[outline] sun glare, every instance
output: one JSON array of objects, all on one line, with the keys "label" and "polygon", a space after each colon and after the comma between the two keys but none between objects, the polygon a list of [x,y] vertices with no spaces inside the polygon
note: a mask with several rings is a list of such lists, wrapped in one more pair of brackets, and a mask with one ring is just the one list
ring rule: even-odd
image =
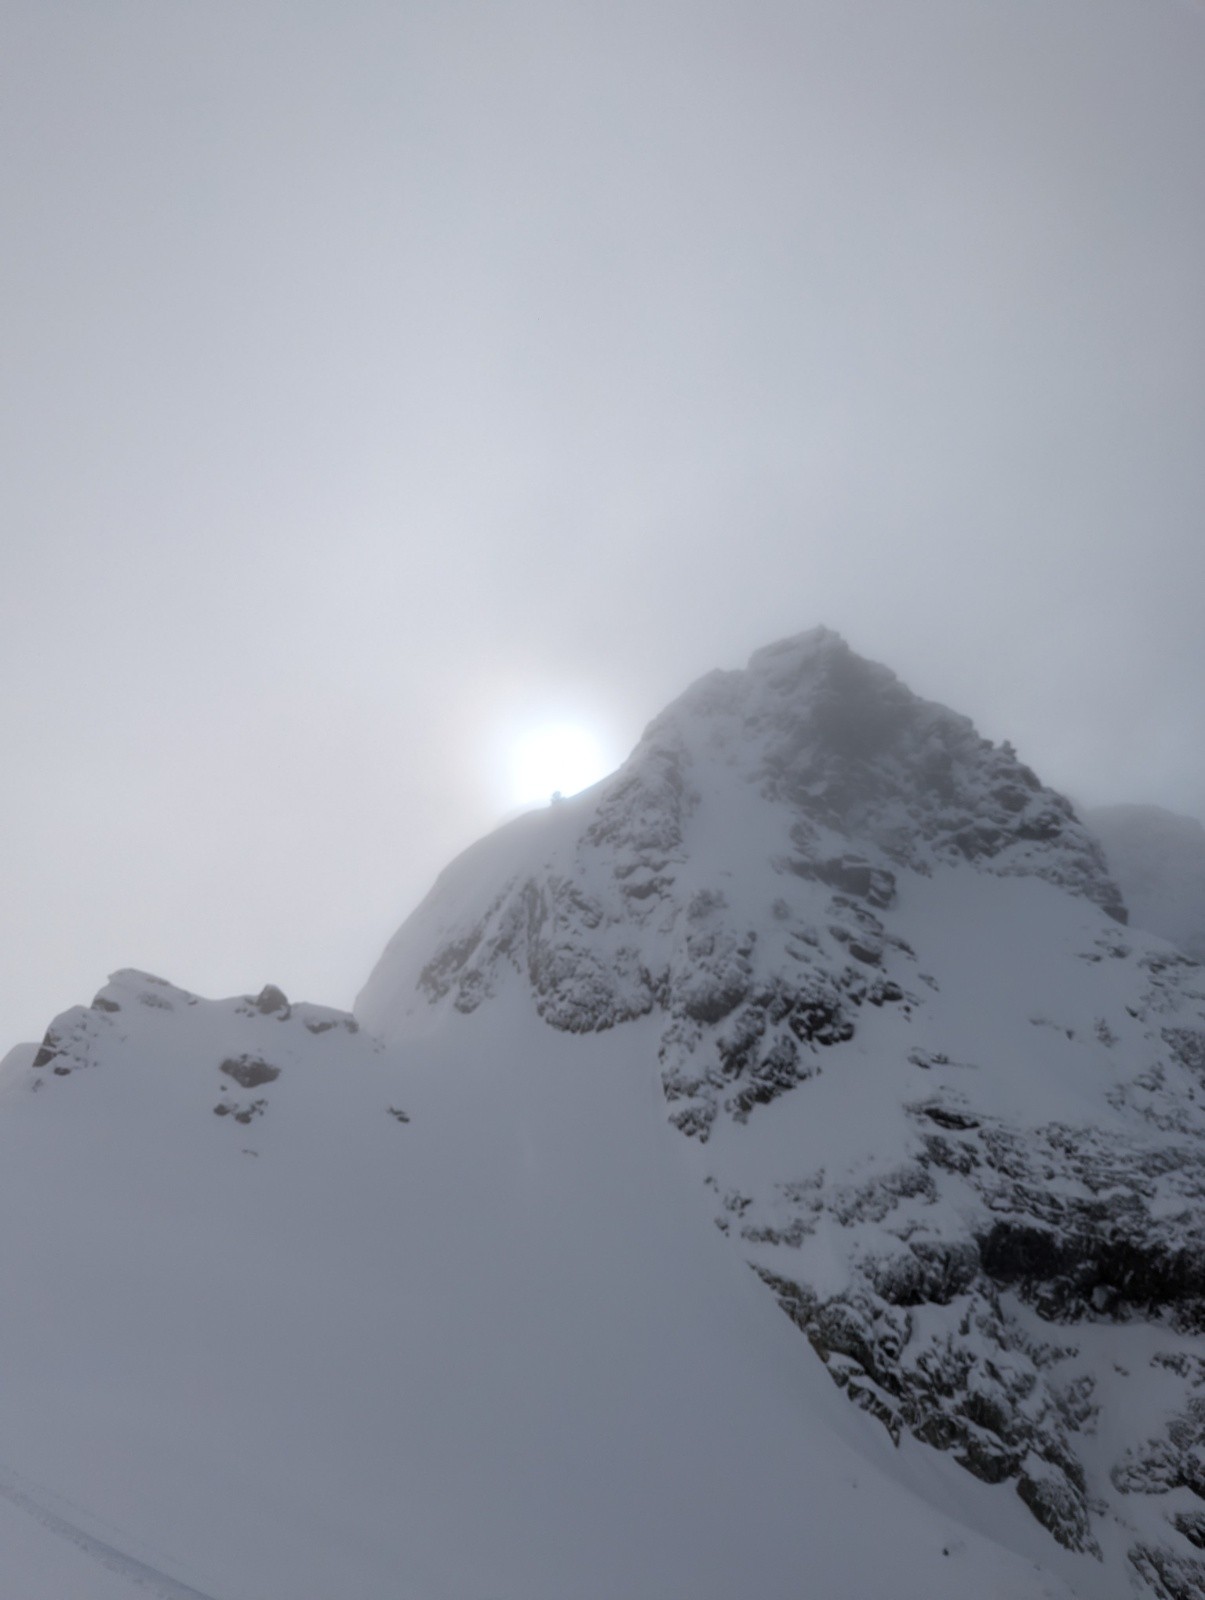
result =
[{"label": "sun glare", "polygon": [[594,735],[580,725],[562,723],[545,725],[530,730],[513,744],[510,759],[512,805],[527,806],[549,801],[555,793],[567,797],[591,785],[607,774],[610,768],[601,745]]}]

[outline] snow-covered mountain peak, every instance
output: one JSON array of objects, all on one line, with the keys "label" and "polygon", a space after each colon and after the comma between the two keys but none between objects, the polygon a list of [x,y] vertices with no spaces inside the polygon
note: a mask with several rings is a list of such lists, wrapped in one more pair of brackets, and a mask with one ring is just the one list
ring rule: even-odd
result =
[{"label": "snow-covered mountain peak", "polygon": [[631,1071],[657,1073],[671,1123],[692,1139],[718,1222],[813,1345],[836,1383],[898,1439],[910,1434],[950,1454],[976,1479],[1010,1487],[1062,1546],[1105,1559],[1115,1577],[1086,1593],[1124,1593],[1126,1570],[1143,1575],[1156,1593],[1205,1595],[1205,1566],[1182,1547],[1199,1529],[1182,1494],[1170,1525],[1150,1497],[1191,1483],[1199,1335],[1205,1327],[1205,1117],[1205,986],[1199,968],[1157,940],[1131,930],[1099,844],[1064,798],[962,716],[922,698],[825,629],[759,651],[745,670],[707,675],[656,718],[623,768],[593,790],[500,830],[451,867],[388,948],[355,1007],[367,1027],[399,1042],[472,1013],[507,1015],[523,1001],[554,1031],[628,1034]]},{"label": "snow-covered mountain peak", "polygon": [[1042,785],[1011,749],[982,739],[967,718],[913,695],[888,669],[863,659],[830,629],[816,629],[757,652],[745,670],[707,674],[656,718],[620,771],[585,794],[501,829],[446,871],[429,898],[394,940],[356,1004],[367,1025],[388,1035],[415,1027],[424,1004],[446,1001],[470,1011],[513,969],[527,975],[542,1015],[556,1026],[586,1032],[663,1006],[683,963],[698,972],[702,938],[734,951],[725,984],[734,993],[750,926],[765,942],[767,930],[790,923],[803,879],[854,898],[843,910],[846,946],[862,929],[864,950],[876,943],[875,912],[891,902],[896,873],[968,865],[995,875],[1041,878],[1092,902],[1122,923],[1127,915],[1098,844],[1063,797]]},{"label": "snow-covered mountain peak", "polygon": [[130,969],[6,1058],[0,1078],[0,1204],[10,1291],[0,1302],[0,1345],[10,1377],[0,1405],[0,1588],[31,1600],[118,1600],[131,1584],[195,1600],[327,1600],[331,1594],[667,1600],[795,1600],[803,1582],[831,1599],[1205,1600],[1205,972],[1125,918],[1098,844],[1066,801],[958,714],[924,700],[827,630],[813,630],[702,679],[654,721],[622,769],[590,791],[518,818],[461,855],[390,943],[351,1015],[289,1001],[275,986],[216,1002]]}]

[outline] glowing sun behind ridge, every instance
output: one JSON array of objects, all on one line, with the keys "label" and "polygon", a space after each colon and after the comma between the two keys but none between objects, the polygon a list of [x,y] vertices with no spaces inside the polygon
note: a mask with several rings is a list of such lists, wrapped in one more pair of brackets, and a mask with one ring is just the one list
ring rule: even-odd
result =
[{"label": "glowing sun behind ridge", "polygon": [[567,797],[593,784],[606,775],[613,767],[598,739],[586,727],[571,723],[554,723],[532,728],[518,738],[511,749],[509,764],[512,805],[527,806],[549,801],[555,792]]}]

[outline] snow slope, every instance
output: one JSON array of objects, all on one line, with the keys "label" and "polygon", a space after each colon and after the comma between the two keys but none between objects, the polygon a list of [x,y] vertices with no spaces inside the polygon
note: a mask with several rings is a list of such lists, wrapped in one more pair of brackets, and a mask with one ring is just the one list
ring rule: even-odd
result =
[{"label": "snow slope", "polygon": [[[487,1016],[456,1017],[421,1042],[384,1050],[331,1013],[203,1000],[140,974],[123,973],[89,1007],[60,1018],[42,1066],[14,1063],[3,1091],[0,1159],[8,1294],[0,1304],[4,1525],[26,1504],[9,1487],[34,1481],[27,1535],[83,1528],[84,1542],[59,1540],[53,1556],[96,1556],[94,1578],[37,1580],[21,1550],[7,1568],[6,1593],[110,1596],[121,1577],[220,1600],[330,1600],[331,1596],[531,1600],[559,1597],[874,1595],[1052,1597],[1070,1592],[1029,1558],[969,1529],[938,1475],[923,1504],[885,1435],[841,1400],[807,1347],[712,1226],[682,1159],[687,1149],[658,1112],[659,1088],[637,1037],[558,1035],[516,994]],[[969,1498],[976,1518],[1026,1551],[1024,1512],[988,1508]],[[220,1070],[222,1061],[279,1066],[278,1078],[244,1089]]]}]

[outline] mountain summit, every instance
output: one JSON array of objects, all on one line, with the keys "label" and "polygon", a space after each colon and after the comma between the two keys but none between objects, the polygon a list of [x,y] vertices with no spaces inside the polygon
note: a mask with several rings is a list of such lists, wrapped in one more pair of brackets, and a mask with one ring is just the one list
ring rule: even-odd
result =
[{"label": "mountain summit", "polygon": [[450,995],[462,1012],[475,1008],[502,967],[525,967],[542,1014],[555,1025],[583,1032],[647,1012],[665,999],[682,927],[676,912],[688,887],[715,892],[724,877],[759,922],[775,921],[774,901],[758,907],[751,890],[795,877],[858,890],[869,906],[889,904],[898,870],[928,875],[939,866],[967,863],[994,875],[1039,878],[1088,899],[1122,924],[1127,915],[1098,843],[1077,819],[1069,802],[1041,783],[1006,744],[1000,748],[979,737],[968,719],[910,693],[889,670],[856,656],[838,635],[822,628],[758,652],[744,672],[716,672],[704,678],[654,721],[620,772],[553,814],[528,815],[472,849],[443,875],[429,899],[394,939],[356,1005],[368,1024],[388,1034],[410,1007],[416,990],[431,1001]]},{"label": "mountain summit", "polygon": [[356,1004],[365,1025],[386,1036],[402,1030],[424,1002],[471,1012],[515,971],[525,976],[541,1017],[558,1029],[590,1033],[652,1012],[668,1018],[660,1058],[677,1125],[705,1139],[722,1103],[739,1116],[810,1075],[817,1048],[848,1040],[862,1007],[909,1004],[899,979],[909,977],[879,915],[894,905],[900,873],[927,880],[951,866],[1050,884],[1124,922],[1127,914],[1098,844],[1063,797],[1044,787],[1012,750],[979,738],[969,720],[910,693],[889,670],[857,657],[837,634],[821,628],[756,653],[745,672],[716,672],[703,679],[653,722],[625,767],[586,795],[498,831],[455,863],[392,942]]},{"label": "mountain summit", "polygon": [[[9,1371],[0,1477],[0,1565],[23,1600],[116,1599],[134,1582],[194,1600],[327,1600],[334,1593],[468,1600],[799,1600],[966,1600],[1205,1600],[1205,1238],[1205,974],[1178,950],[1132,927],[1095,835],[1013,753],[818,629],[701,680],[652,723],[626,765],[592,790],[514,820],[452,862],[382,955],[351,1016],[289,1001],[276,989],[216,1002],[129,970],[7,1062],[0,1100],[0,1206],[10,1270],[0,1336]],[[66,1546],[91,1576],[73,1592],[56,1567]]]},{"label": "mountain summit", "polygon": [[[1192,962],[1124,927],[1128,916],[1097,839],[1010,749],[980,738],[968,719],[914,695],[886,668],[864,660],[823,628],[757,652],[745,670],[706,676],[652,723],[626,766],[587,794],[499,831],[452,866],[390,946],[356,1006],[367,1027],[402,1036],[425,1009],[473,1012],[517,985],[552,1029],[588,1033],[652,1019],[655,1057],[672,1123],[709,1149],[699,1162],[718,1220],[848,1394],[898,1438],[910,1431],[988,1483],[1009,1483],[1060,1544],[1100,1556],[1107,1546],[1173,1589],[1195,1558],[1182,1545],[1205,1526],[1189,1503],[1169,1534],[1161,1498],[1149,1542],[1124,1546],[1138,1495],[1198,1482],[1181,1446],[1194,1433],[1205,1309],[1200,1092],[1205,1066],[1205,980]],[[1185,1391],[1169,1412],[1147,1417],[1130,1390],[1149,1388],[1152,1361],[1167,1394],[1180,1372]],[[1152,1432],[1101,1458],[1116,1417],[1136,1411]]]}]

